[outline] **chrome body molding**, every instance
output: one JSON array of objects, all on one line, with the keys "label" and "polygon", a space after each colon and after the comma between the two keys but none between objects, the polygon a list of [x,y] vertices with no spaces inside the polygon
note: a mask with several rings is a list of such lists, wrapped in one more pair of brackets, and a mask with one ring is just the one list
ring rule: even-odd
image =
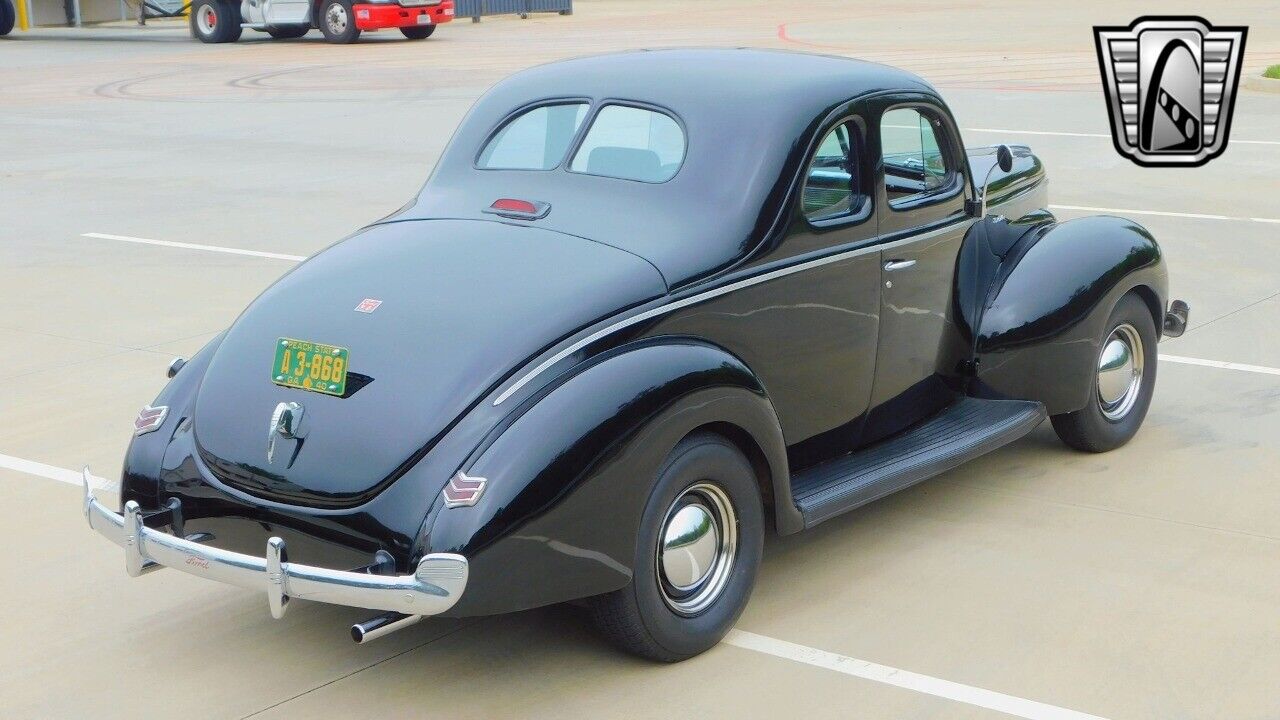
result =
[{"label": "chrome body molding", "polygon": [[[534,379],[553,366],[571,355],[600,340],[633,325],[745,288],[868,253],[885,251],[894,247],[894,242],[866,245],[789,265],[721,285],[621,319],[574,342],[548,358],[523,375],[495,398],[492,404],[496,406],[500,405]],[[972,224],[973,218],[966,218],[922,233],[914,234],[899,240],[919,241],[954,231],[959,224]]]},{"label": "chrome body molding", "polygon": [[139,505],[133,501],[126,502],[123,515],[112,511],[93,498],[89,482],[90,474],[87,466],[83,471],[84,494],[83,511],[91,528],[124,549],[127,574],[134,577],[167,567],[212,580],[266,593],[273,618],[282,618],[292,598],[415,615],[435,615],[449,610],[459,599],[467,586],[469,565],[465,556],[447,553],[431,553],[421,558],[414,574],[394,576],[328,569],[287,562],[284,539],[273,537],[268,540],[265,557],[234,553],[145,526]]}]

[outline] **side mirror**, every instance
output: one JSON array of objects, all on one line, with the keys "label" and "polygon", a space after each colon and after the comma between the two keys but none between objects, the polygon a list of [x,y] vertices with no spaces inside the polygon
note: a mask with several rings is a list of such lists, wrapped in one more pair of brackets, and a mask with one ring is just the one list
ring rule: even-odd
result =
[{"label": "side mirror", "polygon": [[1006,145],[1002,144],[996,147],[996,163],[988,170],[982,186],[978,213],[977,218],[985,217],[988,196],[989,184],[992,173],[998,168],[1003,172],[1009,172],[1013,166],[1013,157],[1011,149]]},{"label": "side mirror", "polygon": [[1009,172],[1012,168],[1013,162],[1013,158],[1011,150],[1007,145],[1002,144],[997,147],[996,155],[998,167],[1004,172]]}]

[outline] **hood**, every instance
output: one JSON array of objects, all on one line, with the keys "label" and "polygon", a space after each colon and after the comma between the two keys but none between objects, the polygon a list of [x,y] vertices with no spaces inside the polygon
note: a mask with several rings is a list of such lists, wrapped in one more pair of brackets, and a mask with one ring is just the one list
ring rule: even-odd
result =
[{"label": "hood", "polygon": [[[667,292],[662,277],[652,265],[633,254],[596,242],[555,232],[488,221],[426,220],[375,225],[307,260],[259,296],[232,325],[207,367],[191,415],[201,458],[221,482],[275,501],[324,507],[348,507],[364,502],[405,471],[454,421],[512,371],[557,340],[585,326]],[[344,347],[349,351],[346,393],[342,398],[273,384],[275,347],[282,337]],[[297,439],[278,438],[272,461],[266,456],[273,412],[281,401],[303,406]],[[355,310],[366,298],[381,301],[371,313]]]}]

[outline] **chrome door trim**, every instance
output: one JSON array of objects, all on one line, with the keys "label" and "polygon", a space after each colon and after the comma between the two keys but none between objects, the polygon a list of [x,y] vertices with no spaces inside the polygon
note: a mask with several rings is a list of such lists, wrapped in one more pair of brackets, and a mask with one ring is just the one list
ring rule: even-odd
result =
[{"label": "chrome door trim", "polygon": [[614,333],[637,324],[735,291],[836,262],[953,232],[960,225],[973,222],[973,218],[966,218],[923,233],[902,237],[890,243],[874,243],[787,266],[735,281],[626,317],[588,335],[560,350],[523,375],[495,398],[492,404],[496,408],[539,375],[565,358]]}]

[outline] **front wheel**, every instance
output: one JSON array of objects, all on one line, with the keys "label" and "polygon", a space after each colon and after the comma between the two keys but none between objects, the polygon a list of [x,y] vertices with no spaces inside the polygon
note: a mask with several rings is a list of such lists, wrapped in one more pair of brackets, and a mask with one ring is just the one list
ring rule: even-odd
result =
[{"label": "front wheel", "polygon": [[355,42],[360,37],[361,31],[356,25],[351,0],[325,0],[322,4],[319,25],[322,32],[327,40],[332,43],[347,44]]},{"label": "front wheel", "polygon": [[1138,295],[1131,292],[1122,297],[1113,309],[1105,328],[1091,381],[1089,405],[1079,411],[1052,416],[1051,421],[1056,433],[1063,442],[1076,449],[1089,452],[1105,452],[1124,445],[1136,434],[1147,413],[1154,389],[1157,365],[1157,339],[1155,325],[1150,309]]},{"label": "front wheel", "polygon": [[752,465],[737,447],[718,435],[697,434],[685,439],[672,451],[658,474],[643,514],[637,540],[631,583],[622,589],[590,600],[589,607],[593,620],[604,636],[622,650],[657,661],[676,662],[696,655],[718,644],[742,612],[753,587],[762,554],[764,523],[759,490]]},{"label": "front wheel", "polygon": [[227,0],[195,0],[190,9],[189,24],[192,35],[203,43],[221,43],[234,42],[240,38],[242,31],[238,4]]},{"label": "front wheel", "polygon": [[400,28],[401,33],[409,40],[420,40],[425,39],[431,36],[435,29],[436,25],[428,25],[426,26],[420,26],[404,27]]}]

